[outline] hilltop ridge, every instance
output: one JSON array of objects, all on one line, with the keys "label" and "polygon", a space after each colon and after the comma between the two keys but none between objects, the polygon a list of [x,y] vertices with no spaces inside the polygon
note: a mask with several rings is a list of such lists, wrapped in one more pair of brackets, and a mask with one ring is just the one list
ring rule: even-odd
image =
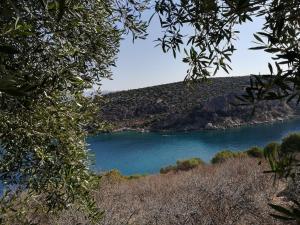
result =
[{"label": "hilltop ridge", "polygon": [[212,78],[207,81],[191,85],[184,82],[179,82],[125,91],[121,91],[107,94],[104,97],[106,103],[102,108],[102,114],[105,120],[113,124],[116,130],[131,130],[172,131],[177,131],[226,128],[252,124],[271,122],[279,120],[283,120],[295,116],[295,112],[296,106],[292,104],[289,105],[282,101],[262,102],[255,115],[251,114],[252,110],[251,106],[235,106],[231,104],[237,102],[236,95],[243,93],[244,89],[249,83],[249,76],[242,76],[238,77],[222,77]]}]

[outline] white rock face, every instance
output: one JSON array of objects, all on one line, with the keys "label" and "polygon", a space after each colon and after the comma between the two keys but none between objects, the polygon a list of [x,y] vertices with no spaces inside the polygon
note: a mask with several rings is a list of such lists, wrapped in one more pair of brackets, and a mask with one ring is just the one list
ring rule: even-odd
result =
[{"label": "white rock face", "polygon": [[205,129],[213,129],[213,127],[214,127],[212,123],[207,123],[205,127]]}]

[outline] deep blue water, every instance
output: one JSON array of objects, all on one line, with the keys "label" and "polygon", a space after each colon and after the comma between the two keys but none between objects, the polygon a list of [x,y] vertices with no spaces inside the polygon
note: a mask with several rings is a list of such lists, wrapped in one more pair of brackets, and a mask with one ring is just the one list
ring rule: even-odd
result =
[{"label": "deep blue water", "polygon": [[199,157],[207,162],[219,151],[226,149],[237,151],[246,149],[253,146],[263,146],[272,141],[279,141],[290,132],[295,132],[300,131],[300,119],[262,125],[258,125],[240,128],[235,128],[223,130],[219,130],[188,132],[156,133],[122,132],[110,134],[102,134],[89,138],[88,142],[95,158],[95,164],[93,169],[98,172],[113,169],[119,169],[124,175],[139,174],[146,174],[157,173],[163,167],[174,163],[179,159],[187,159],[193,157]]}]

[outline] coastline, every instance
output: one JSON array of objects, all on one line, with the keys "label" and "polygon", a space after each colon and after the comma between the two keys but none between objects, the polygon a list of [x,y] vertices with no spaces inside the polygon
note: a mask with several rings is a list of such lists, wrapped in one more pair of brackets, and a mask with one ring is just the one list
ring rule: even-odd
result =
[{"label": "coastline", "polygon": [[255,121],[246,122],[238,124],[233,124],[230,126],[225,126],[227,127],[221,126],[213,126],[208,128],[190,129],[158,129],[131,127],[123,127],[112,129],[111,131],[107,132],[99,132],[102,133],[108,133],[129,132],[133,132],[144,133],[153,132],[157,133],[178,132],[186,132],[199,131],[220,130],[224,130],[238,128],[249,127],[259,125],[271,124],[284,122],[287,121],[300,119],[300,115],[289,115],[285,117],[279,117],[274,119],[261,121],[253,120]]}]

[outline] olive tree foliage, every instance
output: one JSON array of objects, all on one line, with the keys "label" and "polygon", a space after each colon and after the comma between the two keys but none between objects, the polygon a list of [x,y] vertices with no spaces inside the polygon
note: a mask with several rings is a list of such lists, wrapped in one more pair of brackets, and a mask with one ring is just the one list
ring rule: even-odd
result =
[{"label": "olive tree foliage", "polygon": [[[87,135],[86,126],[93,120],[96,110],[90,98],[84,97],[83,90],[101,82],[101,78],[109,78],[111,74],[110,67],[114,66],[122,35],[131,32],[134,38],[145,38],[146,23],[140,19],[140,14],[147,8],[148,0],[14,0],[2,0],[0,4],[0,163],[0,180],[4,187],[5,192],[2,197],[0,211],[0,223],[6,225],[8,216],[20,219],[24,217],[30,222],[27,216],[30,207],[22,207],[13,203],[15,199],[27,201],[27,197],[34,198],[39,205],[38,209],[48,212],[53,212],[67,208],[74,203],[89,208],[90,217],[99,218],[99,213],[90,197],[90,191],[97,181],[90,171],[89,151],[85,141]],[[99,129],[103,128],[100,122]]]},{"label": "olive tree foliage", "polygon": [[[161,26],[165,33],[158,40],[164,52],[172,51],[175,57],[178,52],[183,48],[186,55],[183,59],[183,62],[188,63],[190,67],[186,78],[194,80],[205,79],[217,73],[220,68],[229,73],[232,53],[236,50],[235,45],[239,32],[238,26],[252,21],[258,17],[262,18],[264,22],[262,29],[257,31],[254,35],[254,39],[255,43],[252,50],[262,50],[273,55],[273,63],[268,64],[270,71],[269,76],[252,76],[249,87],[246,89],[246,93],[239,98],[243,104],[250,104],[254,105],[260,100],[269,100],[286,98],[289,100],[296,99],[299,103],[300,99],[300,24],[299,16],[300,12],[300,1],[296,0],[156,0],[155,9],[160,19]],[[184,33],[184,27],[189,27],[189,33]]]}]

